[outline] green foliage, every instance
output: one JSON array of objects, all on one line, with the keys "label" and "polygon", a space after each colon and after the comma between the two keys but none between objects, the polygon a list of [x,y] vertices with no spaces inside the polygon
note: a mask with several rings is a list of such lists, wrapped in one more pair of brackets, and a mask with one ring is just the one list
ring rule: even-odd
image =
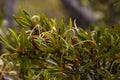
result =
[{"label": "green foliage", "polygon": [[120,32],[119,26],[117,25],[113,28],[97,27],[91,31],[82,29],[77,27],[72,21],[70,18],[69,25],[67,26],[62,19],[60,25],[57,24],[55,19],[53,19],[49,20],[45,15],[39,15],[41,16],[36,15],[32,17],[31,16],[28,12],[23,10],[22,15],[22,17],[18,17],[14,16],[14,17],[16,21],[19,25],[22,28],[20,32],[16,32],[15,30],[9,29],[9,34],[6,35],[6,38],[10,38],[7,40],[1,36],[0,37],[0,42],[6,47],[3,53],[8,55],[4,55],[1,59],[2,59],[9,62],[9,60],[13,63],[14,63],[13,69],[18,73],[17,76],[22,79],[27,80],[64,80],[62,79],[69,80],[119,80],[120,76],[119,74],[120,72],[120,35],[119,30]]}]

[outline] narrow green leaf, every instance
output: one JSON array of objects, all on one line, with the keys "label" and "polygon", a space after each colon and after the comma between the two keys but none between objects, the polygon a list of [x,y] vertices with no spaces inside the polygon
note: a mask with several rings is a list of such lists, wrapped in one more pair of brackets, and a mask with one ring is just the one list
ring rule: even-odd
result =
[{"label": "narrow green leaf", "polygon": [[73,62],[73,60],[74,62],[76,58],[73,56],[64,56],[63,58],[67,61]]},{"label": "narrow green leaf", "polygon": [[26,20],[27,20],[30,25],[31,23],[31,26],[34,26],[31,20],[31,15],[25,10],[23,10],[23,14],[24,14]]},{"label": "narrow green leaf", "polygon": [[65,31],[65,27],[64,20],[62,18],[60,25],[60,29],[59,32],[60,30],[60,35],[63,35]]},{"label": "narrow green leaf", "polygon": [[70,29],[72,29],[73,25],[72,19],[70,17],[69,21],[69,25]]},{"label": "narrow green leaf", "polygon": [[85,70],[90,68],[94,63],[95,62],[88,62],[90,63],[86,63],[83,67],[82,65],[81,70]]},{"label": "narrow green leaf", "polygon": [[104,77],[106,76],[104,70],[101,69],[97,69],[97,72]]},{"label": "narrow green leaf", "polygon": [[26,19],[30,20],[31,16],[26,10],[23,10],[24,16],[25,14]]},{"label": "narrow green leaf", "polygon": [[52,42],[54,47],[56,44],[55,38],[48,32],[44,32],[44,34],[49,40],[50,42],[51,40],[51,44]]},{"label": "narrow green leaf", "polygon": [[44,70],[43,74],[44,78],[44,80],[49,80],[49,74],[47,70]]},{"label": "narrow green leaf", "polygon": [[19,46],[20,43],[19,42],[18,36],[16,32],[14,30],[10,29],[9,30],[12,34],[12,36],[15,40],[18,46]]},{"label": "narrow green leaf", "polygon": [[25,29],[23,28],[20,34],[20,47],[21,49],[25,47],[27,40],[27,35],[26,37]]},{"label": "narrow green leaf", "polygon": [[50,48],[40,47],[39,49],[44,52],[48,52],[53,53],[55,52],[55,49],[54,48]]},{"label": "narrow green leaf", "polygon": [[0,35],[0,41],[4,46],[5,44],[5,47],[9,50],[13,52],[15,51],[15,48],[14,48],[9,44],[4,40],[6,39],[3,39]]},{"label": "narrow green leaf", "polygon": [[77,33],[79,38],[79,39],[84,40],[90,40],[90,36],[89,33],[80,28],[79,27],[79,32]]},{"label": "narrow green leaf", "polygon": [[103,75],[101,76],[105,78],[108,79],[112,76],[110,72],[108,70],[102,69],[97,69],[97,72],[101,75]]},{"label": "narrow green leaf", "polygon": [[13,16],[16,21],[20,26],[25,27],[32,27],[32,24],[25,19],[23,18]]},{"label": "narrow green leaf", "polygon": [[53,27],[57,27],[56,19],[54,18],[55,19],[51,19],[52,23],[53,23]]}]

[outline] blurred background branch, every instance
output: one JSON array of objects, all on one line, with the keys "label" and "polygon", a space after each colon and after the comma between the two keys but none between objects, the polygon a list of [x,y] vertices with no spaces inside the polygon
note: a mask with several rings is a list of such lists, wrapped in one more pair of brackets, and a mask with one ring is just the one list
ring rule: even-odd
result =
[{"label": "blurred background branch", "polygon": [[10,27],[11,29],[14,25],[14,21],[12,15],[15,14],[17,8],[16,4],[17,6],[17,0],[6,0],[5,4],[5,8],[3,9],[5,9],[4,14],[5,14],[5,18],[8,22],[8,25],[7,23],[5,27],[8,29]]},{"label": "blurred background branch", "polygon": [[72,18],[75,19],[76,19],[77,24],[83,28],[89,27],[91,23],[92,24],[96,24],[98,22],[98,18],[96,17],[91,9],[92,8],[88,8],[83,5],[81,0],[62,0],[62,2],[65,7],[65,9],[69,11]]}]

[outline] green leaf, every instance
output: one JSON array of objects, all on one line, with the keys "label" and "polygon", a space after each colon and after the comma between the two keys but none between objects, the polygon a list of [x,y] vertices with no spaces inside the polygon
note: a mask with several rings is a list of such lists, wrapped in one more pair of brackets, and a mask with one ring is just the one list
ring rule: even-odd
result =
[{"label": "green leaf", "polygon": [[65,27],[64,20],[62,18],[60,25],[60,35],[63,35],[65,31]]},{"label": "green leaf", "polygon": [[73,25],[72,19],[70,17],[69,21],[69,25],[70,29],[72,29]]},{"label": "green leaf", "polygon": [[43,27],[44,31],[48,31],[48,30],[52,29],[53,26],[52,25],[48,18],[44,15],[41,15],[40,18],[40,23],[42,27],[43,25],[42,29]]},{"label": "green leaf", "polygon": [[59,72],[60,68],[59,66],[48,66],[48,70],[50,73],[54,73]]},{"label": "green leaf", "polygon": [[12,33],[12,37],[16,40],[15,41],[18,46],[20,45],[17,33],[13,30],[11,29],[8,30]]},{"label": "green leaf", "polygon": [[40,47],[39,49],[44,52],[46,52],[49,53],[47,52],[54,53],[55,51],[55,49],[54,48],[50,48]]},{"label": "green leaf", "polygon": [[27,37],[25,31],[25,29],[23,28],[20,34],[20,47],[21,49],[24,48],[27,42]]},{"label": "green leaf", "polygon": [[55,38],[48,32],[44,32],[44,35],[48,38],[51,43],[53,43],[53,46],[57,45],[56,44]]},{"label": "green leaf", "polygon": [[23,13],[26,19],[30,20],[31,16],[26,10],[23,10]]},{"label": "green leaf", "polygon": [[98,73],[101,75],[103,75],[101,76],[107,79],[110,79],[108,78],[112,77],[112,75],[108,70],[102,69],[97,69]]},{"label": "green leaf", "polygon": [[57,27],[56,19],[55,18],[50,20],[52,21],[54,27]]},{"label": "green leaf", "polygon": [[9,51],[14,52],[16,49],[12,47],[9,43],[4,40],[6,39],[2,39],[4,38],[0,36],[0,42],[4,44],[2,45],[6,45],[5,46]]},{"label": "green leaf", "polygon": [[74,62],[76,58],[73,56],[65,56],[63,57],[66,61],[73,62]]},{"label": "green leaf", "polygon": [[87,68],[87,70],[91,67],[93,66],[94,62],[90,62],[86,63],[83,67],[82,65],[81,70],[86,70]]},{"label": "green leaf", "polygon": [[29,28],[33,27],[32,24],[25,19],[21,17],[19,17],[13,16],[16,21],[20,26],[24,27]]},{"label": "green leaf", "polygon": [[90,36],[88,32],[83,30],[84,29],[79,28],[79,30],[78,35],[79,39],[84,40],[90,40]]},{"label": "green leaf", "polygon": [[43,74],[44,80],[49,80],[49,74],[47,70],[44,70]]}]

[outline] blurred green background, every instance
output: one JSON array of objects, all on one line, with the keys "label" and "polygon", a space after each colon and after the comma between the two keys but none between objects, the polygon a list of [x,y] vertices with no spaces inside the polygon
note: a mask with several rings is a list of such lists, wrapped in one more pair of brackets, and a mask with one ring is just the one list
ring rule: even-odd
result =
[{"label": "blurred green background", "polygon": [[68,16],[66,13],[60,0],[33,0],[35,1],[31,0],[19,0],[18,2],[18,6],[19,8],[23,8],[30,12],[30,13],[34,15],[35,14],[44,14],[51,18],[57,17],[55,18],[59,21],[61,18],[65,17],[69,17]]},{"label": "blurred green background", "polygon": [[[26,9],[29,12],[33,15],[38,14],[44,14],[48,16],[50,18],[56,18],[58,23],[59,23],[59,22],[61,18],[65,18],[65,21],[69,22],[68,21],[69,17],[71,16],[69,11],[64,7],[62,2],[60,1],[62,0],[15,0],[17,1],[16,3],[15,10],[16,10],[14,14],[17,15],[19,15],[20,8]],[[94,15],[99,19],[99,23],[103,23],[103,24],[111,26],[115,24],[120,24],[120,1],[118,0],[77,0],[83,3],[81,4],[86,7],[88,7],[93,10]],[[0,23],[2,23],[2,22],[5,17],[6,6],[6,2],[10,0],[0,0]]]},{"label": "blurred green background", "polygon": [[[16,6],[16,10],[15,15],[19,15],[20,9],[25,9],[26,10],[33,15],[44,14],[48,16],[46,17],[52,18],[56,18],[58,22],[61,18],[66,17],[68,17],[68,13],[67,15],[66,12],[63,8],[62,4],[61,4],[60,0],[18,0]],[[5,0],[0,0],[0,20],[4,17],[5,9]]]}]

